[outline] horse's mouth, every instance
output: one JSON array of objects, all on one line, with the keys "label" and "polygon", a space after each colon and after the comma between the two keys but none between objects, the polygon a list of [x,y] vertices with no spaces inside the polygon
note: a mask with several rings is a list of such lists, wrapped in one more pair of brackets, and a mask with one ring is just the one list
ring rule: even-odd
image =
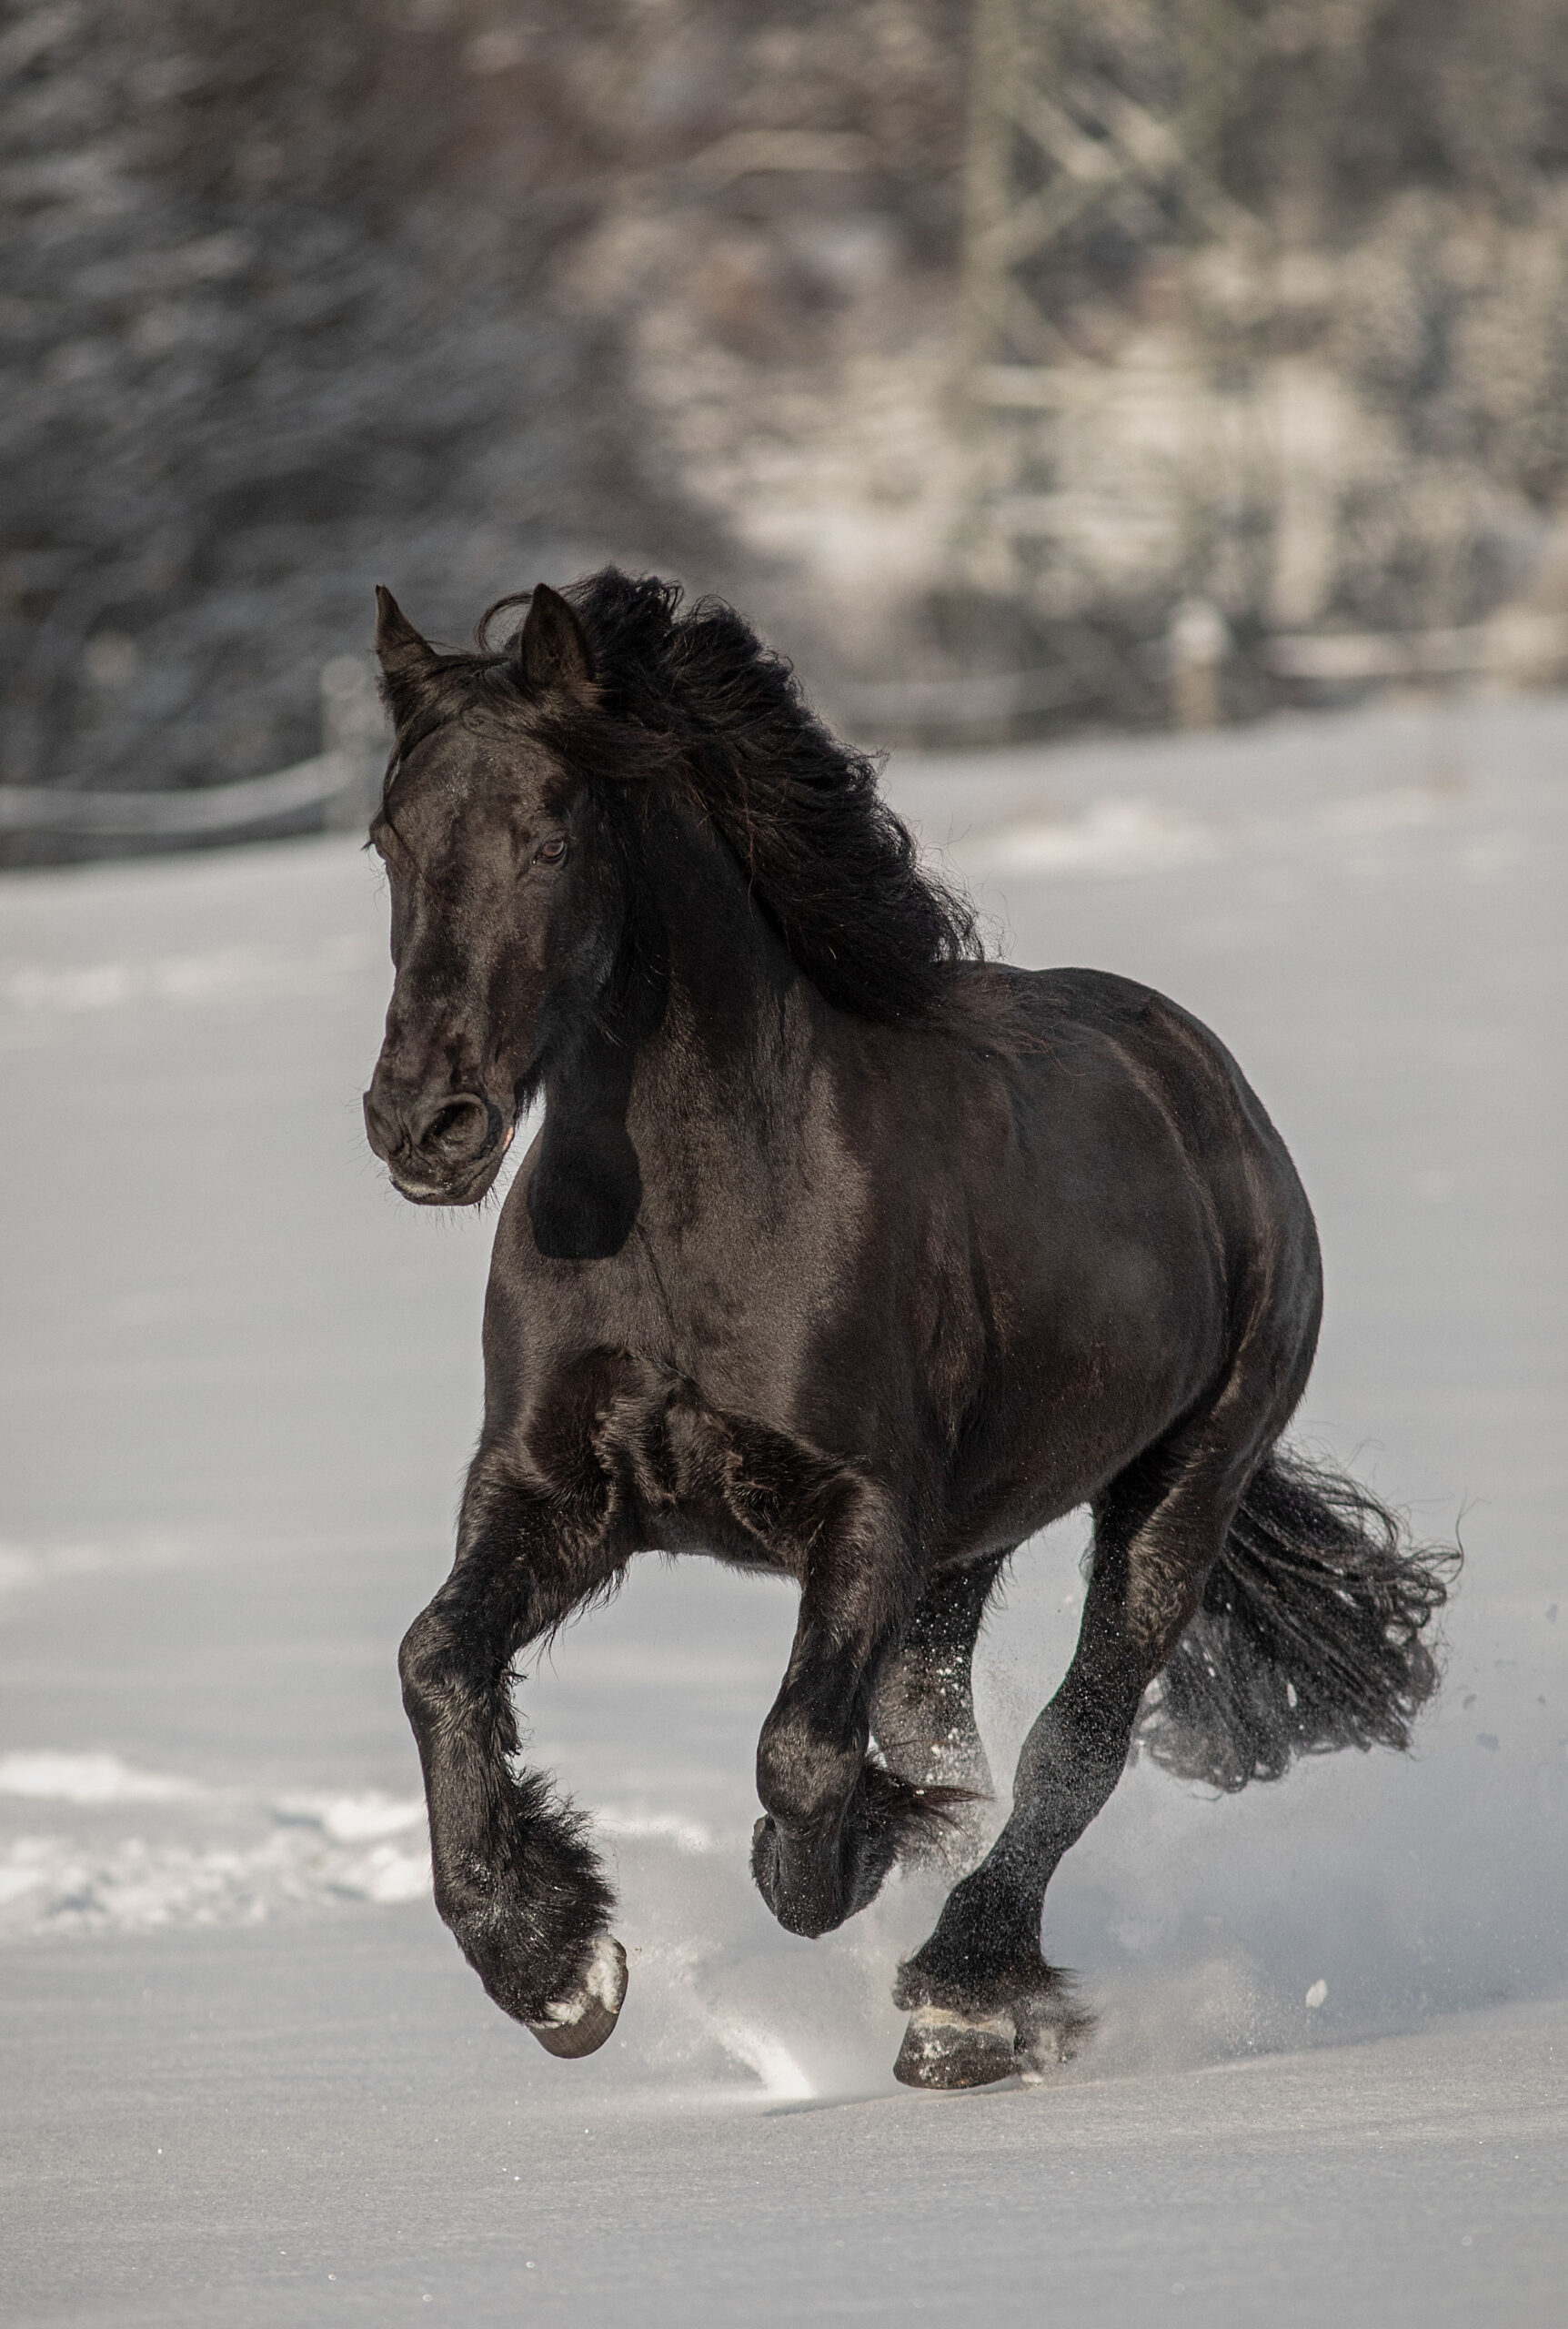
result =
[{"label": "horse's mouth", "polygon": [[421,1206],[460,1208],[479,1204],[493,1185],[515,1135],[515,1123],[505,1125],[499,1139],[467,1172],[454,1174],[450,1178],[436,1180],[418,1177],[388,1161],[388,1172],[394,1186],[405,1200]]}]

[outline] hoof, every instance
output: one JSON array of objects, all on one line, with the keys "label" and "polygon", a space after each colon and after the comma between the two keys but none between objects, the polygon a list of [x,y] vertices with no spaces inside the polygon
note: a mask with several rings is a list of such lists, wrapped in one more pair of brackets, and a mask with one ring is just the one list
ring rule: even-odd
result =
[{"label": "hoof", "polygon": [[1060,1991],[1044,1999],[1020,1999],[989,2014],[967,2015],[948,2008],[922,2004],[912,2012],[893,2072],[902,2084],[929,2089],[960,2091],[1019,2075],[1027,2083],[1043,2083],[1054,2068],[1072,2058],[1083,2035],[1092,2027],[1093,2016],[1073,2007]]},{"label": "hoof", "polygon": [[526,2024],[548,2052],[563,2059],[578,2059],[592,2053],[604,2044],[615,2028],[628,1984],[625,1948],[610,1936],[602,1935],[595,1942],[582,1980],[568,1997],[548,2003],[544,2020]]},{"label": "hoof", "polygon": [[913,2087],[950,2090],[976,2087],[1010,2077],[1017,2072],[1015,2020],[1010,2009],[990,2016],[970,2018],[943,2007],[921,2006],[911,2014],[893,2072],[900,2082]]}]

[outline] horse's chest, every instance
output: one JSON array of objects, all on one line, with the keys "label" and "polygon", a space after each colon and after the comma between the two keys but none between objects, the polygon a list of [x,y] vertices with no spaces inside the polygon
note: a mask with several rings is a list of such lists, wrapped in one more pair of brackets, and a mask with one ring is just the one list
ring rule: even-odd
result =
[{"label": "horse's chest", "polygon": [[593,1435],[595,1460],[618,1484],[633,1534],[668,1550],[702,1550],[801,1577],[825,1507],[845,1478],[841,1466],[783,1431],[708,1404],[694,1387],[683,1382],[654,1398],[619,1404],[599,1418]]}]

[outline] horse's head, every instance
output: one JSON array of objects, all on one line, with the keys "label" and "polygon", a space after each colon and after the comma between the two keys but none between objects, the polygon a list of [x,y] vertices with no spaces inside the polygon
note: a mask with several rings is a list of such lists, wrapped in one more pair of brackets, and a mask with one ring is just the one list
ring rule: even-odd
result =
[{"label": "horse's head", "polygon": [[[559,739],[597,725],[591,656],[568,601],[542,586],[533,593],[522,630],[501,656],[444,656],[422,639],[386,591],[379,592],[377,646],[397,737],[392,772],[369,836],[388,873],[395,982],[383,1044],[364,1106],[369,1142],[406,1198],[425,1205],[474,1205],[492,1185],[525,1104],[558,1066],[578,1070],[603,1028],[627,923],[625,867],[605,786],[577,768]],[[586,1233],[568,1227],[558,1250],[580,1250]],[[591,1059],[574,1081],[596,1089]],[[602,1225],[587,1242],[604,1245]]]},{"label": "horse's head", "polygon": [[[711,1046],[745,1043],[762,1005],[799,980],[830,1007],[885,1024],[920,1025],[954,1009],[953,966],[980,953],[970,909],[920,866],[913,839],[879,794],[875,761],[838,741],[815,717],[784,663],[722,602],[704,599],[683,613],[679,586],[608,568],[574,586],[569,600],[539,587],[519,632],[499,651],[447,655],[427,645],[383,591],[377,640],[397,746],[371,837],[389,872],[396,982],[384,1044],[365,1106],[370,1143],[406,1196],[426,1205],[473,1204],[491,1186],[523,1106],[542,1090],[547,1120],[526,1187],[536,1240],[544,1255],[582,1260],[618,1253],[637,1218],[642,1184],[628,1129],[638,1048],[660,1025],[672,977],[686,997],[679,1024]],[[677,1074],[685,1035],[664,1056]]]}]

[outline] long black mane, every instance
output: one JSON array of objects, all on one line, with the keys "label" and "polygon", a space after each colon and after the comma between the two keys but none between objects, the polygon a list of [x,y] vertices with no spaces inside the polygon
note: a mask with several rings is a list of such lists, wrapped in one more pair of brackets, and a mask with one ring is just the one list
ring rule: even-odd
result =
[{"label": "long black mane", "polygon": [[[742,615],[712,596],[684,608],[680,585],[607,567],[566,589],[594,657],[593,701],[531,714],[553,751],[574,771],[625,785],[640,779],[684,794],[724,837],[797,964],[833,1004],[890,1024],[930,1020],[950,989],[952,966],[982,955],[973,912],[959,893],[920,864],[914,838],[880,793],[875,759],[838,741],[806,702],[789,663],[763,643]],[[402,750],[477,693],[490,702],[531,703],[511,641],[497,651],[487,643],[496,616],[528,600],[522,594],[496,602],[477,628],[477,652],[443,657],[409,701],[391,698]]]}]

